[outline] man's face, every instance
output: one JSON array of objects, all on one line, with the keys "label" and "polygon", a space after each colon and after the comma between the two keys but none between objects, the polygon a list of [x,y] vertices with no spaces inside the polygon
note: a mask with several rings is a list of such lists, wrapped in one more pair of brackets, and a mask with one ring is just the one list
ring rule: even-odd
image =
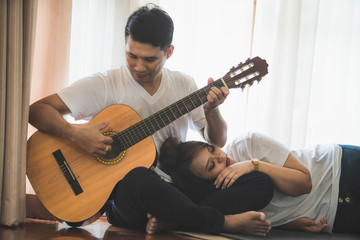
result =
[{"label": "man's face", "polygon": [[160,74],[163,67],[165,63],[166,59],[170,57],[172,53],[173,46],[171,46],[167,52],[162,51],[159,47],[155,47],[150,44],[143,43],[135,41],[129,36],[126,41],[126,62],[127,66],[131,73],[134,79],[141,84],[144,83],[150,83],[155,81],[156,77]]}]

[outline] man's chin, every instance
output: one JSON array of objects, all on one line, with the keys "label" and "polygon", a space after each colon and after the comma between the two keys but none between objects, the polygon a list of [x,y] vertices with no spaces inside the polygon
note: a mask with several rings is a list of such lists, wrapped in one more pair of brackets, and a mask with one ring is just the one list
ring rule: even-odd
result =
[{"label": "man's chin", "polygon": [[145,74],[132,74],[133,78],[137,81],[143,81],[147,79],[147,75]]}]

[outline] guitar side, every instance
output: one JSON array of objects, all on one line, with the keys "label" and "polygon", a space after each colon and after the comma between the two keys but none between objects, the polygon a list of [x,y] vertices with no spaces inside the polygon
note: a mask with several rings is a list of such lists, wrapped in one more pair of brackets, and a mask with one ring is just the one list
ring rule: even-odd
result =
[{"label": "guitar side", "polygon": [[[124,177],[128,172],[137,167],[141,166],[149,168],[153,164],[156,157],[156,150],[154,142],[151,135],[129,148],[119,155],[125,154],[118,163],[110,164],[105,164],[98,160],[93,156],[80,149],[76,144],[68,140],[52,136],[38,131],[28,140],[27,151],[27,175],[36,193],[43,204],[51,214],[61,221],[67,222],[71,225],[78,225],[87,224],[95,220],[101,216],[101,211],[108,199],[116,183]],[[134,110],[127,106],[118,104],[107,107],[98,114],[88,123],[79,126],[86,126],[98,124],[106,120],[110,121],[109,125],[103,132],[113,131],[114,132],[120,132],[129,127],[142,120],[141,118]],[[66,164],[60,166],[52,154],[59,150],[64,157]],[[70,185],[66,177],[76,180],[78,184],[76,192]],[[63,171],[69,168],[72,172]]]}]

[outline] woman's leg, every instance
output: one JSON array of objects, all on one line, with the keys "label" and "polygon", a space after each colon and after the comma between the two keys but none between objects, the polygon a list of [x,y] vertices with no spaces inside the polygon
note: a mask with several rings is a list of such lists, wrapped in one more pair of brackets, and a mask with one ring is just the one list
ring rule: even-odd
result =
[{"label": "woman's leg", "polygon": [[203,200],[198,203],[200,204],[216,208],[220,210],[224,214],[235,214],[253,210],[259,210],[265,207],[271,200],[273,196],[273,184],[271,178],[267,175],[260,172],[252,172],[242,176],[234,182],[234,183],[231,187],[221,190],[217,190],[215,191]]},{"label": "woman's leg", "polygon": [[359,175],[360,167],[360,147],[356,146],[346,145],[341,145],[342,149],[341,170],[340,182],[339,187],[339,201],[336,215],[333,230],[333,232],[352,233],[360,233],[360,223],[359,219],[360,213],[360,173]]},{"label": "woman's leg", "polygon": [[157,218],[175,225],[178,230],[201,231],[208,233],[217,233],[221,232],[224,222],[224,215],[220,213],[217,209],[205,206],[199,206],[195,204],[174,186],[162,180],[156,173],[149,169],[140,167],[133,170],[126,175],[116,186],[113,192],[107,213],[108,221],[112,224],[117,226],[134,228],[144,230],[148,221],[147,215],[148,213]]}]

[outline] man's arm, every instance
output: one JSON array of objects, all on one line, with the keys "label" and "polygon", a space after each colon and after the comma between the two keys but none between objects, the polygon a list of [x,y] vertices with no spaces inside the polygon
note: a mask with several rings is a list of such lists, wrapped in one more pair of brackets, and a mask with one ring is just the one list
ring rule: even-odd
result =
[{"label": "man's arm", "polygon": [[57,94],[53,94],[38,101],[34,103],[30,106],[29,113],[29,123],[38,129],[49,134],[61,137],[68,138],[71,132],[71,125],[62,116],[70,113],[69,108],[65,104],[59,97]]},{"label": "man's arm", "polygon": [[67,122],[63,117],[65,115],[71,113],[70,110],[57,94],[53,94],[34,103],[30,106],[29,115],[29,123],[41,131],[56,136],[68,139],[74,142],[86,151],[95,156],[102,155],[102,156],[106,154],[104,150],[106,146],[112,144],[112,138],[105,136],[100,132],[110,123],[106,122],[96,125],[88,126],[74,125]]},{"label": "man's arm", "polygon": [[[203,108],[205,113],[206,123],[205,128],[200,131],[204,139],[211,144],[218,145],[216,146],[222,147],[226,144],[227,138],[227,125],[220,112],[218,106],[224,102],[230,91],[225,87],[220,88],[212,87],[207,97],[208,102],[204,104]],[[209,84],[214,81],[211,77],[208,81],[208,85]]]}]

